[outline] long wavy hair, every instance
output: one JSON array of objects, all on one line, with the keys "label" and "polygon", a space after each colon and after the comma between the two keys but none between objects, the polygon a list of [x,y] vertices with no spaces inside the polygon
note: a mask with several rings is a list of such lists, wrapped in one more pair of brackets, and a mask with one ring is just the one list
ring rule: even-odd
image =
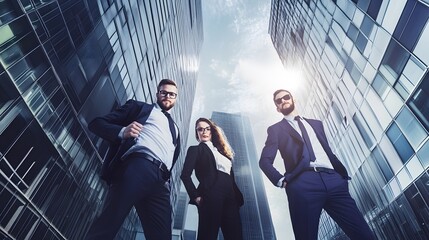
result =
[{"label": "long wavy hair", "polygon": [[234,152],[229,144],[227,139],[223,132],[223,130],[212,121],[210,119],[204,118],[200,118],[196,121],[195,126],[195,136],[198,141],[199,141],[198,134],[196,129],[199,122],[205,122],[210,125],[211,133],[211,140],[214,146],[215,147],[216,147],[219,152],[230,160],[232,160],[234,156]]}]

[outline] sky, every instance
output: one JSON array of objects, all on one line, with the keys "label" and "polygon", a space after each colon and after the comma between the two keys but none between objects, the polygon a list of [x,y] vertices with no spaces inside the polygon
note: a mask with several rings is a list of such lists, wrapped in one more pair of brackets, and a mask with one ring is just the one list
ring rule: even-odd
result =
[{"label": "sky", "polygon": [[[267,127],[282,119],[282,115],[276,111],[272,98],[273,92],[278,89],[287,89],[293,92],[299,89],[298,81],[301,76],[299,71],[284,68],[272,44],[268,30],[271,4],[271,0],[202,0],[204,41],[200,57],[200,63],[196,94],[194,104],[191,125],[200,117],[210,118],[212,112],[217,111],[231,113],[240,113],[248,116],[252,125],[252,129],[258,154],[260,154],[267,136],[266,131]],[[286,194],[283,189],[276,188],[262,172],[277,239],[294,239],[289,214]],[[192,222],[197,213],[195,207],[189,204],[189,211],[186,228],[193,229],[196,223]],[[279,158],[275,161],[275,165],[281,171],[285,171]],[[194,146],[197,142],[191,133],[189,144]]]}]

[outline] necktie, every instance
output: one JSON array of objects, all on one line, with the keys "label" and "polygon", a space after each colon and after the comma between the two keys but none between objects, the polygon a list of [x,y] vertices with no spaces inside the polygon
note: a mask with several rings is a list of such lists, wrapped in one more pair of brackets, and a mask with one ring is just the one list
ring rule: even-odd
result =
[{"label": "necktie", "polygon": [[310,156],[310,161],[315,161],[316,158],[310,141],[308,134],[299,116],[296,116],[295,119],[298,123],[299,127],[301,131],[302,137],[307,148]]},{"label": "necktie", "polygon": [[167,111],[163,110],[162,111],[167,118],[168,119],[169,127],[172,137],[173,143],[175,145],[177,144],[177,140],[176,131],[175,125],[173,119],[172,120],[171,116]]}]

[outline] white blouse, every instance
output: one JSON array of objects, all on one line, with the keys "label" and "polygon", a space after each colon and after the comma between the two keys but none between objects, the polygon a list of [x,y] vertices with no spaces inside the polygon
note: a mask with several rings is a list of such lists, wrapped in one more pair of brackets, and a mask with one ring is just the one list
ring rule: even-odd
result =
[{"label": "white blouse", "polygon": [[211,150],[214,156],[216,164],[217,170],[230,174],[232,166],[232,164],[231,160],[230,160],[221,154],[213,144],[211,141],[206,141],[208,142],[204,142]]}]

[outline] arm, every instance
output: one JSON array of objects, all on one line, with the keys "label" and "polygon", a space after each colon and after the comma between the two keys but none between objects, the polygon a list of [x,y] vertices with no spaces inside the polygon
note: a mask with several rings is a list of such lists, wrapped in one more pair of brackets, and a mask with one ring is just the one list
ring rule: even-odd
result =
[{"label": "arm", "polygon": [[128,100],[125,104],[119,107],[108,114],[104,116],[93,119],[88,125],[89,130],[95,134],[100,137],[111,142],[118,142],[122,140],[122,136],[119,134],[124,127],[123,137],[131,137],[133,132],[137,131],[136,125],[132,125],[133,121],[130,120],[132,115],[136,109],[136,101],[132,100]]},{"label": "arm", "polygon": [[274,168],[273,163],[277,153],[279,147],[278,144],[278,131],[275,130],[273,126],[272,126],[268,128],[267,132],[268,134],[266,142],[261,154],[261,157],[259,161],[259,165],[261,169],[273,184],[276,186],[281,178],[283,178],[283,176],[278,170]]},{"label": "arm", "polygon": [[185,160],[181,175],[182,182],[183,182],[187,192],[190,198],[191,203],[194,204],[198,205],[198,202],[201,200],[197,190],[191,178],[192,172],[194,171],[198,155],[198,147],[196,146],[192,146],[188,148],[188,149]]}]

